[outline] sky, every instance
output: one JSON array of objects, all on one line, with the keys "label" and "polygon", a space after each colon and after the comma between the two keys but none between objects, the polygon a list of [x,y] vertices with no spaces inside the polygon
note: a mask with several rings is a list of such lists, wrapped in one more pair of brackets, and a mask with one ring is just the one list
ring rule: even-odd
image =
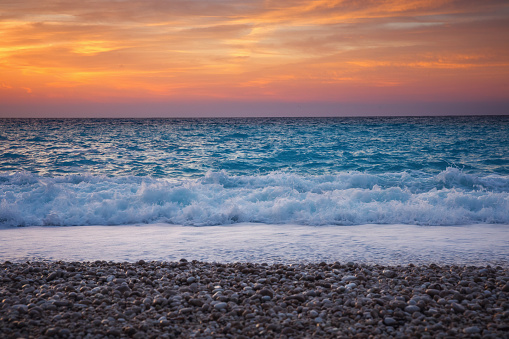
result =
[{"label": "sky", "polygon": [[505,0],[365,0],[244,0],[15,0],[0,0],[0,117],[124,117],[203,116],[288,116],[509,114],[509,2]]}]

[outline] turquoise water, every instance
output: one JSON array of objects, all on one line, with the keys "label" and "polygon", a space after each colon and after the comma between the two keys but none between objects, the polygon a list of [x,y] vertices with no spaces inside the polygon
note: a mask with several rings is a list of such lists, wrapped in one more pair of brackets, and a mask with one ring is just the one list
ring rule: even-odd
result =
[{"label": "turquoise water", "polygon": [[451,225],[475,223],[509,223],[509,116],[483,117],[361,118],[202,119],[0,119],[0,226],[116,224],[164,222],[191,225],[216,225],[243,222],[350,225],[368,223],[393,223],[435,225]]}]

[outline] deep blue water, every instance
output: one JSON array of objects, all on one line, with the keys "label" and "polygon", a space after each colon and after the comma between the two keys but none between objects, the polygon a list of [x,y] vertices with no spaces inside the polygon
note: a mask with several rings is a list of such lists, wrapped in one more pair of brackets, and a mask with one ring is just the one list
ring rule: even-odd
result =
[{"label": "deep blue water", "polygon": [[325,224],[400,223],[434,225],[448,225],[478,223],[509,223],[509,116],[489,116],[485,117],[357,118],[191,119],[0,119],[0,225],[71,225],[143,223],[164,222],[197,225],[227,224],[241,222],[288,223],[319,225]]}]

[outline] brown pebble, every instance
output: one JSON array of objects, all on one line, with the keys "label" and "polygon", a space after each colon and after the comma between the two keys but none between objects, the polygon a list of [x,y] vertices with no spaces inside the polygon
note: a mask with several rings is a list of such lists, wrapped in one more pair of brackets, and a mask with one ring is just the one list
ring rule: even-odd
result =
[{"label": "brown pebble", "polygon": [[428,289],[424,292],[427,294],[433,297],[440,294],[440,291],[436,289]]},{"label": "brown pebble", "polygon": [[281,334],[288,335],[290,335],[296,332],[295,331],[293,328],[289,327],[286,327],[282,329]]},{"label": "brown pebble", "polygon": [[190,299],[189,301],[189,305],[190,304],[194,306],[200,307],[203,306],[204,302],[202,300],[198,299]]}]

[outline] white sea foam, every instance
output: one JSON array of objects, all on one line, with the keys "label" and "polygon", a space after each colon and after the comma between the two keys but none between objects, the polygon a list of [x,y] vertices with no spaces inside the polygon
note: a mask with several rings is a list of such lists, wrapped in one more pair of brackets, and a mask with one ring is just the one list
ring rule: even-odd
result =
[{"label": "white sea foam", "polygon": [[208,173],[200,179],[169,180],[146,177],[114,177],[83,175],[76,175],[56,177],[42,177],[26,172],[0,175],[0,226],[85,225],[116,225],[146,223],[164,223],[201,226],[210,225],[224,225],[243,222],[277,224],[322,225],[394,224],[439,225],[455,225],[489,223],[509,224],[509,176],[466,174],[455,168],[449,168],[436,176],[417,171],[409,172],[374,174],[358,172],[344,172],[336,175],[304,176],[282,172],[256,176],[232,176],[223,171]]},{"label": "white sea foam", "polygon": [[439,226],[391,225],[325,226],[247,224],[240,223],[226,226],[194,227],[167,224],[107,226],[43,227],[9,228],[0,229],[0,262],[6,260],[16,261],[51,260],[82,261],[104,260],[116,262],[146,260],[176,261],[181,258],[213,262],[282,262],[287,263],[333,261],[399,265],[436,263],[440,264],[495,265],[509,265],[509,252],[507,242],[509,234],[509,225],[470,225],[443,227]]}]

